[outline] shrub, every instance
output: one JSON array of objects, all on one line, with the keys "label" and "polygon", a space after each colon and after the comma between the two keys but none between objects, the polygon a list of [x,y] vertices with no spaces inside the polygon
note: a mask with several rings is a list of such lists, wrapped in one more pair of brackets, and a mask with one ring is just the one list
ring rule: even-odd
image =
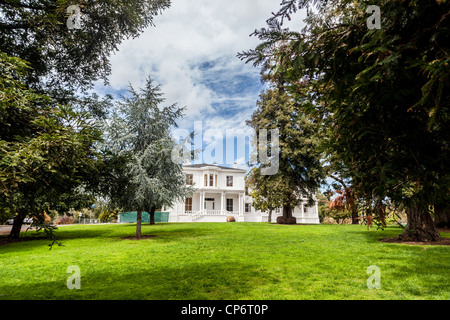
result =
[{"label": "shrub", "polygon": [[108,222],[109,218],[110,218],[110,214],[107,210],[103,210],[99,216],[99,220],[102,222]]},{"label": "shrub", "polygon": [[236,221],[234,217],[232,216],[228,216],[227,218],[227,222],[235,222]]},{"label": "shrub", "polygon": [[296,224],[296,218],[294,217],[286,218],[282,216],[278,216],[276,220],[277,224]]},{"label": "shrub", "polygon": [[64,215],[65,216],[60,216],[55,220],[55,224],[57,225],[64,224],[73,224],[75,222],[75,218],[70,216]]}]

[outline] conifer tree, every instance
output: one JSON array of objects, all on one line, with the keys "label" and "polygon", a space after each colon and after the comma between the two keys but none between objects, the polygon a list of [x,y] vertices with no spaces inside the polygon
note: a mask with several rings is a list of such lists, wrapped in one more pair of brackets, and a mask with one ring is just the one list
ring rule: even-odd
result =
[{"label": "conifer tree", "polygon": [[109,151],[110,163],[119,165],[107,168],[103,182],[108,187],[104,188],[112,204],[128,211],[137,211],[137,222],[136,237],[140,239],[142,212],[150,213],[151,224],[153,224],[155,210],[164,206],[171,206],[174,201],[181,200],[193,192],[191,187],[186,186],[181,164],[173,162],[171,157],[175,144],[171,137],[171,130],[176,124],[176,120],[182,116],[184,108],[180,108],[175,104],[163,107],[161,105],[165,100],[162,96],[159,86],[155,86],[149,77],[145,87],[139,92],[130,87],[129,92],[130,96],[117,103],[117,112],[108,124],[107,131],[107,147]]}]

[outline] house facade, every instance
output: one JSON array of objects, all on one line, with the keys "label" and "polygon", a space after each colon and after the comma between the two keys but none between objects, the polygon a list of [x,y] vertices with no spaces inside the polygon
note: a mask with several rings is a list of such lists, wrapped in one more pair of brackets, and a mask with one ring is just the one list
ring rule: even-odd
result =
[{"label": "house facade", "polygon": [[[237,222],[268,222],[268,212],[263,212],[256,210],[252,207],[252,197],[246,194],[245,181],[245,175],[246,171],[241,169],[207,164],[196,164],[194,165],[184,165],[183,168],[186,178],[186,184],[193,186],[196,191],[191,198],[186,198],[184,202],[179,202],[170,208],[164,208],[164,212],[169,212],[169,222],[226,222],[227,216],[233,216]],[[301,204],[293,210],[293,216],[297,218],[297,223],[318,224],[319,222],[317,203],[313,206],[307,206],[306,196]],[[272,212],[272,221],[275,222],[277,217],[282,215],[281,209],[277,209]]]}]

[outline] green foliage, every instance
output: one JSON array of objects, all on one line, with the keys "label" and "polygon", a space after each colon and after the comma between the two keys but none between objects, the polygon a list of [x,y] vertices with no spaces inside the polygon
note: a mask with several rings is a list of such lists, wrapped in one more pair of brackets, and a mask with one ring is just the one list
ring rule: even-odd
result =
[{"label": "green foliage", "polygon": [[282,207],[283,203],[283,197],[286,192],[286,189],[280,176],[276,176],[262,175],[260,168],[254,168],[247,174],[246,181],[246,185],[251,191],[251,195],[253,200],[252,205],[255,209],[263,211],[272,210]]},{"label": "green foliage", "polygon": [[[33,236],[37,236],[43,233],[48,239],[52,241],[48,246],[50,247],[49,249],[50,251],[55,243],[59,246],[64,246],[61,241],[57,241],[55,231],[59,228],[51,223],[41,222],[37,222],[39,223],[33,223],[32,226],[36,229],[34,234],[33,235]],[[31,228],[31,226],[27,229]]]},{"label": "green foliage", "polygon": [[0,207],[0,224],[4,224],[8,219],[13,218],[14,214],[9,210],[9,208]]},{"label": "green foliage", "polygon": [[[153,17],[171,5],[168,0],[101,0],[89,1],[81,0],[76,2],[65,0],[55,0],[32,2],[20,0],[5,0],[0,8],[0,15],[3,19],[0,23],[0,46],[5,53],[19,57],[29,62],[33,69],[28,75],[26,83],[43,88],[48,87],[53,90],[57,88],[63,89],[84,88],[90,87],[97,80],[102,79],[107,83],[107,77],[111,70],[109,58],[123,40],[127,38],[137,37],[145,28],[153,24]],[[81,30],[69,30],[66,24],[68,17],[67,8],[75,4],[79,6],[84,17]]]},{"label": "green foliage", "polygon": [[102,222],[108,222],[110,218],[110,212],[106,210],[103,210],[100,214],[99,216],[99,220]]},{"label": "green foliage", "polygon": [[248,123],[258,134],[260,129],[279,129],[279,170],[274,176],[262,176],[259,170],[265,165],[260,163],[258,167],[253,170],[248,180],[256,198],[255,205],[270,208],[283,206],[289,213],[299,202],[302,194],[308,194],[311,202],[314,193],[324,178],[324,172],[320,161],[321,151],[319,145],[320,130],[316,123],[307,119],[290,96],[283,90],[274,86],[261,94],[257,104],[258,108],[253,114]]},{"label": "green foliage", "polygon": [[145,211],[150,212],[163,206],[170,206],[174,201],[185,199],[183,198],[194,190],[185,185],[185,178],[181,165],[173,162],[171,157],[172,151],[175,145],[171,138],[170,131],[171,127],[176,125],[176,120],[182,116],[183,108],[178,108],[175,104],[168,106],[160,107],[164,101],[159,86],[155,86],[149,78],[146,87],[139,92],[130,87],[129,96],[118,102],[117,107],[118,113],[113,114],[111,121],[107,125],[105,131],[107,133],[106,142],[104,146],[106,162],[101,174],[101,191],[107,196],[111,206],[126,211]]},{"label": "green foliage", "polygon": [[42,215],[45,210],[54,209],[64,212],[70,206],[86,197],[81,187],[84,177],[91,175],[95,171],[96,163],[94,145],[100,138],[101,132],[88,113],[81,111],[75,111],[71,105],[60,105],[48,96],[40,94],[26,87],[24,79],[28,70],[28,63],[18,58],[10,57],[0,52],[0,202],[6,207],[24,217],[28,213],[35,215]]},{"label": "green foliage", "polygon": [[[263,78],[277,79],[286,91],[290,93],[302,111],[323,126],[325,134],[323,144],[326,151],[334,156],[331,160],[343,166],[359,195],[372,202],[372,208],[376,208],[387,197],[410,208],[420,206],[422,213],[430,205],[448,199],[449,169],[446,160],[450,157],[448,143],[450,132],[450,80],[448,72],[450,21],[448,17],[450,1],[378,1],[382,14],[382,29],[368,29],[366,25],[366,3],[347,0],[317,1],[283,1],[282,9],[269,20],[269,28],[254,32],[263,42],[256,49],[239,55],[242,59],[262,66]],[[306,25],[302,32],[294,32],[282,29],[280,21],[296,11],[295,4],[302,8],[316,6],[305,20]]]}]

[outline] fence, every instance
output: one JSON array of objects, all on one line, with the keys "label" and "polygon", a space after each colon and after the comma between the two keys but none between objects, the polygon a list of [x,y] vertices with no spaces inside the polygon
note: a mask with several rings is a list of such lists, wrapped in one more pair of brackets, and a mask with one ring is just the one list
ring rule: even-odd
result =
[{"label": "fence", "polygon": [[[120,213],[119,216],[119,222],[122,223],[136,223],[137,219],[137,212],[129,212],[125,213]],[[167,212],[155,212],[155,222],[168,222],[169,220],[169,213]],[[142,215],[142,223],[150,222],[150,214],[147,212],[143,212]]]}]

